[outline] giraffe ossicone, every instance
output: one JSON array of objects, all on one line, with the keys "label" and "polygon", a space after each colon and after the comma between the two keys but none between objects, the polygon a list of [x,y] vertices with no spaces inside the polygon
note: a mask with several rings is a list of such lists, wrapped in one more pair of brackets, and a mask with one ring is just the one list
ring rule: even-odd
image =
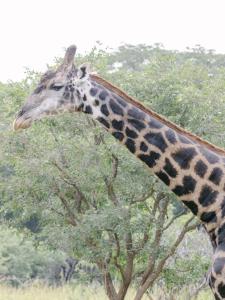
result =
[{"label": "giraffe ossicone", "polygon": [[203,223],[211,239],[214,249],[213,264],[209,278],[209,282],[216,299],[225,299],[225,150],[221,149],[182,129],[141,104],[110,83],[96,75],[90,73],[86,64],[76,68],[74,61],[74,57],[76,50],[76,46],[71,46],[67,50],[62,64],[55,70],[50,70],[43,75],[37,87],[27,100],[17,115],[13,125],[14,130],[28,128],[35,121],[49,115],[53,115],[65,112],[83,112],[89,114],[103,125],[108,131],[151,169],[180,199]]}]

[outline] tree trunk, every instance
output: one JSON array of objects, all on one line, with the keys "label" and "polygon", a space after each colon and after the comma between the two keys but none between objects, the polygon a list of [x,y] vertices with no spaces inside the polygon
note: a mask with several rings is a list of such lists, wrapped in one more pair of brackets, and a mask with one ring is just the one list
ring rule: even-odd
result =
[{"label": "tree trunk", "polygon": [[107,272],[104,276],[104,283],[106,291],[106,293],[109,299],[112,300],[119,300],[118,297],[118,296],[114,287],[110,274]]},{"label": "tree trunk", "polygon": [[140,288],[139,288],[134,299],[135,300],[141,300],[143,296],[146,291],[146,289],[142,287]]}]

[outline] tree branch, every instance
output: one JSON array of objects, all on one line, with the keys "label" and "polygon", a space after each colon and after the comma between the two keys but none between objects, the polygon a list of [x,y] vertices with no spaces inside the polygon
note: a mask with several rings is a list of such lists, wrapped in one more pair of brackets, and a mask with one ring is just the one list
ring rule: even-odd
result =
[{"label": "tree branch", "polygon": [[118,206],[119,203],[115,193],[113,185],[117,175],[118,171],[118,167],[119,161],[117,157],[112,153],[112,173],[111,177],[107,178],[109,177],[103,176],[103,177],[107,190],[108,195],[110,200],[111,200],[114,205],[114,206]]},{"label": "tree branch", "polygon": [[133,267],[133,263],[135,255],[135,251],[134,253],[133,248],[132,235],[130,231],[126,234],[125,239],[125,243],[127,256],[126,265],[124,271],[124,277],[119,288],[118,296],[118,300],[119,299],[123,300],[126,294],[132,279]]},{"label": "tree branch", "polygon": [[70,223],[71,225],[76,226],[79,221],[76,217],[72,210],[71,209],[65,196],[60,190],[56,182],[54,184],[55,195],[56,194],[61,201],[61,202],[63,205],[63,206],[66,210],[68,214]]},{"label": "tree branch", "polygon": [[152,196],[154,192],[154,188],[152,187],[147,194],[145,194],[140,197],[136,199],[131,201],[131,204],[133,204],[146,201],[148,198]]},{"label": "tree branch", "polygon": [[155,237],[151,247],[152,250],[148,260],[148,265],[144,273],[143,274],[141,281],[141,285],[143,285],[153,270],[155,266],[156,261],[156,257],[158,253],[158,250],[161,239],[163,232],[163,226],[165,218],[167,212],[167,208],[169,203],[169,199],[164,197],[166,196],[162,193],[160,193],[157,197],[154,205],[153,210],[155,210],[155,214],[157,209],[159,210],[159,215],[156,222],[156,226]]},{"label": "tree branch", "polygon": [[144,293],[154,282],[158,277],[162,270],[165,264],[169,257],[171,257],[175,252],[177,248],[183,239],[186,233],[194,229],[198,226],[199,222],[189,225],[193,220],[196,217],[194,216],[189,219],[188,219],[179,235],[178,236],[174,243],[170,248],[166,255],[165,255],[163,259],[160,260],[155,269],[154,272],[149,273],[147,278],[145,280],[141,285],[137,292],[136,297],[135,295],[135,300],[139,300]]},{"label": "tree branch", "polygon": [[119,271],[121,275],[123,282],[125,281],[125,277],[123,268],[122,267],[118,262],[118,259],[120,255],[120,243],[117,233],[113,233],[114,239],[116,243],[116,253],[113,257],[113,262],[116,267]]},{"label": "tree branch", "polygon": [[172,217],[172,218],[166,225],[163,229],[163,231],[167,230],[173,223],[175,220],[184,215],[185,212],[183,211],[178,214]]},{"label": "tree branch", "polygon": [[84,194],[82,193],[80,189],[76,183],[66,171],[59,165],[57,161],[52,161],[52,164],[57,168],[60,173],[60,178],[66,183],[74,188],[76,192],[76,195],[79,201],[85,203],[88,209],[90,206],[90,205]]},{"label": "tree branch", "polygon": [[158,274],[161,272],[162,268],[169,257],[171,257],[175,252],[177,248],[182,241],[186,233],[196,228],[199,224],[199,222],[198,221],[191,225],[188,225],[194,220],[195,216],[193,216],[189,219],[188,219],[173,245],[171,247],[166,256],[160,261],[158,265],[155,273]]},{"label": "tree branch", "polygon": [[62,144],[60,143],[56,134],[52,125],[50,125],[49,128],[49,130],[53,137],[55,141],[58,146],[60,156],[61,160],[62,163],[65,168],[68,168],[68,163],[64,154],[63,147],[62,149]]},{"label": "tree branch", "polygon": [[110,272],[109,273],[108,268],[105,262],[99,261],[98,260],[97,264],[100,270],[102,271],[104,280],[104,284],[106,291],[107,294],[110,300],[115,300],[119,299],[116,297],[118,296],[116,292],[115,287],[114,287]]}]

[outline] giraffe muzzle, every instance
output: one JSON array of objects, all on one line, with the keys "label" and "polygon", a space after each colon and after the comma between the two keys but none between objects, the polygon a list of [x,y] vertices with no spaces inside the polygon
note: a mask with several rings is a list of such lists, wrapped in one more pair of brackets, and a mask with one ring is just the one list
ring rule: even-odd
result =
[{"label": "giraffe muzzle", "polygon": [[16,131],[20,129],[25,129],[30,127],[32,123],[32,118],[30,117],[25,118],[22,116],[18,117],[16,117],[13,123],[13,130]]}]

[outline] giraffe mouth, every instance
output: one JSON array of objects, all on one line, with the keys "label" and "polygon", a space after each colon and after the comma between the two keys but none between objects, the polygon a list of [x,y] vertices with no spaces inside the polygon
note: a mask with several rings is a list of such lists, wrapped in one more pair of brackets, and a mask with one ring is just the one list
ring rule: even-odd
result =
[{"label": "giraffe mouth", "polygon": [[16,117],[16,118],[13,123],[13,130],[16,131],[20,129],[26,129],[30,127],[32,123],[32,118],[30,117],[25,118],[22,116],[20,117]]}]

